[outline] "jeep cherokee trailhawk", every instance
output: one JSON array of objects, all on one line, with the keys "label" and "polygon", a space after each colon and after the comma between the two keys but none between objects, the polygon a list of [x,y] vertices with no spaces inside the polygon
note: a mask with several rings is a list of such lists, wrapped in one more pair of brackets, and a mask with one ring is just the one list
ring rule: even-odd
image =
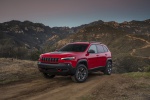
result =
[{"label": "jeep cherokee trailhawk", "polygon": [[56,74],[57,75],[70,75],[73,81],[78,82],[83,82],[87,79],[88,75],[89,72],[94,71],[100,71],[104,72],[104,74],[110,75],[112,71],[112,64],[111,53],[107,47],[107,46],[101,43],[97,42],[73,42],[75,43],[70,43],[58,50],[57,51],[43,54],[41,54],[39,59],[38,64],[39,71],[43,73],[43,75],[47,78],[54,78]]}]

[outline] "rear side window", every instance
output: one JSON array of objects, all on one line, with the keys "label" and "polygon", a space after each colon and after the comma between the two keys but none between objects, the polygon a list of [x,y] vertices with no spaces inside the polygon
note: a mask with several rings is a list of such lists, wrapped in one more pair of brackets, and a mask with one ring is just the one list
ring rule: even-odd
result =
[{"label": "rear side window", "polygon": [[97,53],[97,50],[96,45],[91,45],[89,49],[89,51],[92,50],[94,50],[95,53]]},{"label": "rear side window", "polygon": [[105,52],[108,52],[108,48],[105,47],[107,46],[103,46]]},{"label": "rear side window", "polygon": [[104,53],[105,52],[103,46],[99,45],[97,45],[98,53]]}]

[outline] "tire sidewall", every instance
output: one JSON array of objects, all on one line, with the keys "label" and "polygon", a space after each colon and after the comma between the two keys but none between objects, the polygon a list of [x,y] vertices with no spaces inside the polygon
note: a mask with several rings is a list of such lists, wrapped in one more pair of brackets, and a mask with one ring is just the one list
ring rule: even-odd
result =
[{"label": "tire sidewall", "polygon": [[[88,70],[86,66],[82,64],[79,64],[77,67],[74,77],[76,81],[77,82],[81,83],[82,82],[86,81],[86,80],[88,76]],[[79,68],[81,68],[81,67],[85,69],[86,71],[86,75],[84,79],[82,80],[80,80],[77,78],[78,74],[77,76]]]},{"label": "tire sidewall", "polygon": [[[112,71],[112,64],[109,60],[106,65],[105,74],[110,75],[111,75]],[[108,71],[108,67],[110,64],[111,68],[111,72]]]}]

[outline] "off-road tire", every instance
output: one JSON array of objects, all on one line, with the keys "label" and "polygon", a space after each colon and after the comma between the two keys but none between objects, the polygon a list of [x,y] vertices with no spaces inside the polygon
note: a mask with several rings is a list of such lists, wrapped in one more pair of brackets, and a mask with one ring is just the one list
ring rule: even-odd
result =
[{"label": "off-road tire", "polygon": [[76,69],[76,71],[74,75],[72,76],[71,77],[74,82],[81,83],[85,81],[86,81],[86,80],[88,76],[88,70],[86,66],[82,64],[79,64]]},{"label": "off-road tire", "polygon": [[112,64],[109,60],[106,65],[105,70],[103,71],[105,75],[111,75],[112,71]]}]

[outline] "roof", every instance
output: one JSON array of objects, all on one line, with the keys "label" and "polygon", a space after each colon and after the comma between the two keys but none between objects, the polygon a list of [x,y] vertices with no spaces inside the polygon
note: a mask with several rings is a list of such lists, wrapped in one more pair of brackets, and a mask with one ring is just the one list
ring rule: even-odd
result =
[{"label": "roof", "polygon": [[92,42],[74,42],[71,44],[103,44],[100,42],[90,41]]}]

